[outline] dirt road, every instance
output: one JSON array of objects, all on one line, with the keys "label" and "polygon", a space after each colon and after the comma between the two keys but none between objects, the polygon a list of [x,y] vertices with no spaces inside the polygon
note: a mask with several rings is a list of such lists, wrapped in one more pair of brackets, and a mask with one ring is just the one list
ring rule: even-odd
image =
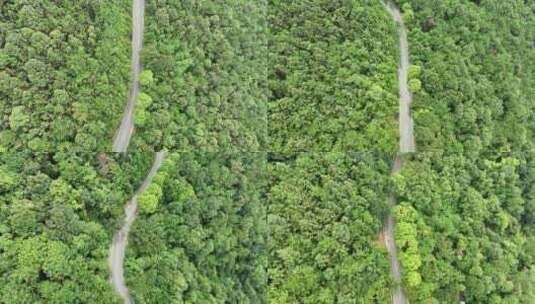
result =
[{"label": "dirt road", "polygon": [[[400,263],[397,254],[397,250],[395,242],[394,235],[395,223],[392,214],[390,214],[387,219],[387,221],[384,233],[386,247],[389,254],[389,258],[391,267],[391,275],[397,285],[394,289],[392,295],[392,304],[407,304],[408,302],[405,295],[401,285],[401,272]],[[400,156],[396,156],[395,160],[394,165],[391,172],[392,175],[397,173],[401,169],[402,165],[402,161]],[[396,199],[394,195],[390,195],[389,202],[390,210],[393,210],[396,204]]]},{"label": "dirt road", "polygon": [[129,144],[130,138],[134,129],[134,113],[136,101],[139,91],[139,76],[141,68],[140,55],[143,43],[144,19],[145,0],[133,0],[133,24],[132,47],[132,82],[127,103],[119,129],[118,129],[114,138],[112,152],[126,152]]},{"label": "dirt road", "polygon": [[400,53],[400,62],[398,74],[399,86],[399,120],[400,142],[400,153],[415,152],[416,148],[413,131],[413,121],[411,117],[410,108],[412,101],[412,96],[409,90],[408,82],[409,58],[409,49],[407,29],[404,23],[399,10],[392,2],[388,1],[385,6],[390,13],[397,24],[398,24],[400,41],[399,43]]},{"label": "dirt road", "polygon": [[125,207],[125,213],[126,215],[124,224],[114,237],[110,250],[109,261],[109,265],[111,272],[111,282],[115,289],[124,300],[124,304],[131,304],[133,301],[130,296],[124,281],[124,268],[123,266],[129,231],[137,215],[137,210],[138,206],[137,201],[139,195],[146,190],[152,179],[156,174],[165,157],[165,152],[157,152],[150,171],[141,185],[132,198]]},{"label": "dirt road", "polygon": [[[406,153],[415,152],[416,148],[413,130],[413,121],[411,116],[410,107],[412,99],[408,84],[409,58],[409,49],[407,29],[404,23],[399,10],[392,2],[388,1],[383,4],[398,25],[399,33],[400,61],[398,74],[399,86],[399,123],[400,141],[399,152],[395,159],[391,174],[394,175],[401,169],[402,163],[401,154]],[[392,304],[407,304],[408,301],[401,285],[401,270],[394,238],[395,222],[392,213],[388,217],[384,233],[386,246],[389,256],[391,267],[391,275],[396,284],[392,294]],[[396,204],[395,195],[391,195],[389,204],[392,211]]]}]

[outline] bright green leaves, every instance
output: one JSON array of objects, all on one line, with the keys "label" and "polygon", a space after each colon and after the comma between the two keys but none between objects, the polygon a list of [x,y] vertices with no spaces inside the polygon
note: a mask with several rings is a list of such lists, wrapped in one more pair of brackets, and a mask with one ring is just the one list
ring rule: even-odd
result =
[{"label": "bright green leaves", "polygon": [[[145,34],[142,58],[144,71],[140,77],[142,86],[141,91],[151,96],[155,103],[143,113],[139,113],[136,122],[136,132],[132,144],[156,150],[163,147],[169,150],[189,151],[198,149],[206,151],[226,150],[257,151],[264,150],[260,146],[266,143],[266,63],[267,59],[266,26],[266,1],[241,1],[221,2],[210,0],[195,5],[182,1],[172,1],[147,3]],[[154,82],[150,84],[150,71]]]},{"label": "bright green leaves", "polygon": [[409,87],[410,91],[414,94],[419,92],[421,90],[422,86],[421,80],[419,78],[421,74],[422,69],[421,66],[417,65],[411,65],[409,68],[408,74],[409,82]]},{"label": "bright green leaves", "polygon": [[384,92],[384,91],[380,85],[376,84],[373,84],[370,89],[367,91],[366,96],[370,98],[371,100],[371,102],[380,102],[383,96]]},{"label": "bright green leaves", "polygon": [[409,79],[413,79],[418,78],[421,74],[422,70],[421,66],[417,65],[410,65],[409,69],[408,74]]},{"label": "bright green leaves", "polygon": [[175,162],[165,160],[161,167],[159,171],[153,178],[150,184],[144,192],[139,195],[138,201],[141,211],[148,214],[154,213],[157,209],[163,194],[163,190],[162,189],[167,178],[167,173],[165,170]]},{"label": "bright green leaves", "polygon": [[9,117],[9,122],[10,126],[13,130],[17,130],[23,127],[28,125],[30,118],[28,110],[23,106],[17,106],[12,109],[11,114]]},{"label": "bright green leaves", "polygon": [[134,116],[134,120],[136,125],[139,126],[144,126],[147,122],[150,116],[150,114],[146,111],[142,109],[137,109]]},{"label": "bright green leaves", "polygon": [[154,82],[154,76],[152,71],[150,70],[144,70],[140,73],[139,80],[141,85],[145,87],[146,86],[151,86]]},{"label": "bright green leaves", "polygon": [[138,200],[141,211],[145,213],[154,213],[158,206],[159,201],[163,195],[161,187],[157,184],[153,183],[139,196]]},{"label": "bright green leaves", "polygon": [[96,4],[83,0],[74,0],[58,4],[17,1],[7,2],[2,0],[2,21],[0,39],[0,112],[4,116],[0,121],[0,130],[14,131],[9,135],[1,134],[0,150],[15,151],[27,150],[44,151],[109,151],[114,131],[119,123],[128,90],[130,80],[131,20],[131,4],[123,1],[112,1]]},{"label": "bright green leaves", "polygon": [[194,189],[191,184],[184,180],[177,180],[175,183],[176,191],[179,193],[176,197],[176,202],[183,204],[187,202],[196,198]]},{"label": "bright green leaves", "polygon": [[320,287],[320,279],[319,274],[313,267],[307,266],[298,266],[289,274],[286,287],[291,294],[296,295],[301,295],[305,296],[310,294],[316,290]]},{"label": "bright green leaves", "polygon": [[12,173],[6,168],[2,167],[0,167],[0,193],[6,191],[10,190],[15,184],[16,182],[16,176]]},{"label": "bright green leaves", "polygon": [[402,16],[403,20],[406,24],[410,24],[414,19],[414,12],[410,3],[407,2],[402,5]]},{"label": "bright green leaves", "polygon": [[421,90],[422,84],[420,80],[418,79],[411,79],[409,82],[409,88],[412,94],[413,93],[417,93]]},{"label": "bright green leaves", "polygon": [[[359,299],[358,303],[371,303],[378,298],[381,303],[389,297],[388,288],[388,263],[384,252],[374,245],[382,225],[382,218],[388,200],[387,195],[388,168],[380,160],[366,154],[335,152],[327,153],[301,153],[294,159],[279,162],[273,161],[269,166],[270,177],[268,225],[270,229],[269,256],[269,281],[268,303],[332,303],[338,301],[342,303],[352,303],[355,299]],[[375,269],[369,273],[364,269]]]},{"label": "bright green leaves", "polygon": [[50,183],[50,187],[49,192],[52,199],[52,203],[56,205],[66,205],[70,207],[74,210],[78,210],[82,209],[83,205],[80,201],[80,196],[81,194],[79,190],[75,189],[67,182],[63,178],[58,178]]},{"label": "bright green leaves", "polygon": [[44,237],[34,237],[23,240],[15,245],[18,245],[17,266],[17,272],[16,276],[22,281],[31,282],[38,280],[38,276],[41,271],[51,280],[60,280],[68,276],[72,273],[68,251],[68,247],[63,242],[49,240]]},{"label": "bright green leaves", "polygon": [[17,279],[23,282],[30,282],[36,280],[43,262],[43,243],[44,239],[40,238],[32,238],[24,240],[18,243],[17,258],[16,260],[17,264],[17,270],[16,275]]},{"label": "bright green leaves", "polygon": [[135,114],[134,116],[135,124],[140,126],[144,126],[147,122],[150,116],[150,114],[147,110],[147,108],[151,105],[153,101],[151,97],[147,94],[143,93],[140,93],[138,97],[138,101],[137,101]]},{"label": "bright green leaves", "polygon": [[[39,211],[36,207],[35,203],[29,200],[25,199],[13,199],[10,207],[9,214],[7,221],[9,225],[11,231],[15,231],[18,235],[26,238],[35,235],[36,229],[39,224]],[[1,194],[1,188],[0,191]]]},{"label": "bright green leaves", "polygon": [[[258,174],[263,174],[266,168],[258,167],[266,155],[239,153],[182,152],[169,154],[147,190],[148,208],[142,206],[143,197],[139,199],[141,213],[132,227],[125,273],[128,285],[136,302],[157,303],[167,303],[171,299],[178,303],[218,303],[223,299],[229,303],[266,303],[266,256],[265,252],[266,240],[265,206],[260,197],[263,183]],[[155,209],[153,204],[160,198]]]},{"label": "bright green leaves", "polygon": [[54,241],[49,241],[46,247],[44,254],[43,266],[43,270],[51,280],[60,280],[71,275],[72,269],[68,252],[68,247],[64,244],[60,242]]},{"label": "bright green leaves", "polygon": [[396,114],[398,101],[395,95],[396,71],[398,64],[397,41],[392,33],[395,27],[380,2],[338,1],[301,1],[286,3],[278,0],[271,4],[268,16],[270,23],[268,38],[269,48],[268,86],[271,92],[268,102],[268,111],[270,150],[279,152],[302,151],[376,151],[392,153],[397,150],[398,142]]},{"label": "bright green leaves", "polygon": [[152,98],[148,95],[144,93],[140,93],[138,97],[138,101],[137,106],[141,109],[145,109],[152,104]]},{"label": "bright green leaves", "polygon": [[419,269],[422,263],[418,247],[418,225],[417,227],[418,215],[416,210],[406,203],[402,203],[397,205],[394,210],[396,222],[395,239],[401,264],[403,268],[403,274],[408,287],[417,287],[421,282],[421,276],[419,272]]},{"label": "bright green leaves", "polygon": [[122,157],[117,154],[61,152],[55,153],[34,153],[26,151],[17,153],[0,153],[0,269],[0,302],[14,304],[39,303],[116,303],[114,292],[108,283],[109,273],[106,262],[115,224],[121,219],[124,204],[130,199],[131,183],[137,179],[136,175],[145,173],[146,166],[143,160],[147,158],[143,153],[135,153]]}]

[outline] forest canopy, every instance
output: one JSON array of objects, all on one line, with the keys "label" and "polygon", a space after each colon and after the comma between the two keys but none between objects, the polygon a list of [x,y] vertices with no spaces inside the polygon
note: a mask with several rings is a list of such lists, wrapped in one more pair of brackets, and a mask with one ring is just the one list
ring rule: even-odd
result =
[{"label": "forest canopy", "polygon": [[388,204],[390,163],[392,157],[376,158],[371,153],[301,153],[294,155],[273,155],[272,159],[280,159],[269,163],[268,213],[269,239],[268,245],[269,303],[305,303],[309,304],[348,303],[384,303],[390,299],[390,289],[389,266],[386,251],[379,239]]},{"label": "forest canopy", "polygon": [[130,80],[130,61],[131,1],[88,1],[82,0],[60,1],[0,1],[0,151],[106,151],[110,149],[112,137],[122,114]]},{"label": "forest canopy", "polygon": [[150,163],[151,155],[134,154],[122,155],[59,153],[41,153],[19,152],[17,153],[0,153],[0,303],[12,304],[41,303],[121,303],[108,281],[109,273],[106,262],[112,236],[123,215],[123,206],[132,194]]},{"label": "forest canopy", "polygon": [[311,1],[269,1],[268,8],[268,56],[269,60],[268,75],[269,91],[268,116],[270,151],[284,152],[307,151],[375,151],[392,153],[397,151],[398,136],[397,125],[397,70],[399,59],[397,45],[398,41],[396,28],[380,1],[315,0]]},{"label": "forest canopy", "polygon": [[265,149],[266,139],[266,69],[267,57],[265,33],[265,1],[178,1],[147,1],[144,49],[142,54],[143,73],[141,79],[143,96],[149,96],[153,102],[136,110],[136,132],[132,140],[135,149],[154,151],[165,149],[172,151],[261,151]]},{"label": "forest canopy", "polygon": [[136,303],[167,303],[172,299],[178,303],[265,303],[265,296],[267,280],[265,247],[267,238],[266,205],[262,199],[265,189],[265,153],[184,152],[170,154],[150,186],[148,195],[140,198],[142,213],[133,226],[126,263],[127,284]]},{"label": "forest canopy", "polygon": [[415,123],[415,135],[419,151],[446,151],[456,153],[479,153],[485,150],[507,152],[514,150],[525,151],[534,147],[535,129],[535,48],[535,3],[518,0],[504,1],[496,0],[474,1],[434,1],[419,0],[405,1],[397,0],[398,4],[404,9],[404,14],[413,15],[405,21],[410,31],[409,38],[412,65],[420,67],[421,73],[417,78],[421,83],[421,89],[413,93],[413,115]]},{"label": "forest canopy", "polygon": [[398,224],[396,234],[406,289],[411,303],[436,303],[464,301],[468,303],[530,303],[535,297],[535,278],[533,240],[535,225],[535,194],[534,189],[535,165],[535,98],[535,54],[533,50],[535,39],[535,4],[524,1],[444,1],[436,3],[428,1],[414,0],[410,1],[396,1],[403,9],[404,19],[410,29],[411,56],[412,64],[422,70],[412,78],[420,80],[421,88],[414,93],[413,113],[415,122],[415,135],[420,152],[408,158],[404,168],[393,180],[400,203],[393,211]]}]

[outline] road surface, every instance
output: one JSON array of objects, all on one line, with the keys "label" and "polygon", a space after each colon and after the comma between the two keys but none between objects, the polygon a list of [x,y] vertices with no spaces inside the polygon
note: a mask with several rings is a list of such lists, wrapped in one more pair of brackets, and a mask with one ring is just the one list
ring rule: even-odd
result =
[{"label": "road surface", "polygon": [[[401,286],[401,272],[399,260],[397,254],[397,250],[395,242],[394,235],[395,223],[392,214],[389,214],[386,225],[384,234],[386,247],[389,254],[389,258],[391,267],[391,275],[394,280],[396,284],[392,294],[392,304],[407,304],[408,302]],[[401,169],[402,165],[402,161],[399,155],[395,159],[391,174],[395,174]],[[396,199],[392,193],[389,199],[390,210],[392,210],[396,204]]]},{"label": "road surface", "polygon": [[124,270],[123,265],[129,232],[132,224],[137,216],[137,207],[138,209],[137,199],[140,194],[146,190],[152,179],[156,174],[165,157],[165,152],[157,152],[150,171],[141,185],[132,198],[125,207],[125,213],[126,215],[124,224],[114,237],[110,250],[109,261],[109,265],[111,272],[110,280],[115,289],[124,300],[124,304],[131,304],[133,301],[125,284],[124,279]]},{"label": "road surface", "polygon": [[[406,153],[415,152],[416,148],[413,130],[413,122],[410,111],[410,107],[412,99],[408,84],[409,56],[409,49],[407,29],[403,21],[399,10],[391,1],[383,2],[385,7],[389,12],[398,26],[399,34],[400,61],[398,74],[399,86],[399,125],[400,139],[399,152],[395,159],[391,174],[394,175],[401,169],[402,163],[401,154]],[[392,304],[409,304],[401,285],[401,271],[394,237],[395,221],[391,212],[388,217],[384,233],[385,237],[385,242],[389,256],[391,267],[391,275],[396,284],[392,294]],[[390,208],[392,211],[396,204],[396,197],[392,194],[389,200]]]},{"label": "road surface", "polygon": [[139,76],[141,68],[140,53],[143,43],[144,16],[145,0],[133,0],[133,24],[132,47],[132,81],[127,103],[120,126],[116,133],[114,138],[112,152],[126,152],[129,144],[130,138],[134,129],[134,114],[135,106],[140,87],[139,82]]},{"label": "road surface", "polygon": [[398,74],[399,86],[399,121],[400,143],[400,153],[416,152],[416,147],[413,132],[413,121],[411,117],[410,108],[412,101],[412,96],[409,90],[408,82],[409,58],[409,49],[407,29],[402,19],[400,11],[392,2],[388,1],[385,6],[390,13],[397,24],[399,29],[399,34],[400,62]]}]

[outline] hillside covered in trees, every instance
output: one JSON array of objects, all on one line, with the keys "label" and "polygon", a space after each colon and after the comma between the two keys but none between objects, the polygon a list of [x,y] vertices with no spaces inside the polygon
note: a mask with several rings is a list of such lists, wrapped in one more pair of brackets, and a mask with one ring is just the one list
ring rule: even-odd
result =
[{"label": "hillside covered in trees", "polygon": [[399,248],[405,286],[411,303],[451,303],[464,300],[468,303],[530,303],[535,296],[535,254],[534,239],[535,233],[535,151],[504,156],[472,158],[461,154],[433,153],[420,153],[407,162],[401,173],[394,178],[396,193],[400,202],[393,211],[397,220],[396,238]]},{"label": "hillside covered in trees", "polygon": [[303,151],[378,151],[391,153],[397,151],[398,136],[396,116],[398,106],[397,91],[398,40],[394,24],[379,1],[343,1],[321,0],[299,1],[270,1],[268,9],[269,45],[268,49],[269,67],[268,81],[270,91],[268,117],[270,150],[282,152]]},{"label": "hillside covered in trees", "polygon": [[149,165],[150,155],[133,154],[121,155],[58,153],[20,153],[0,153],[0,303],[12,304],[41,303],[120,303],[108,281],[109,272],[106,263],[112,232],[122,217],[123,207]]},{"label": "hillside covered in trees", "polygon": [[173,151],[188,151],[195,150],[214,151],[219,150],[260,151],[265,149],[266,135],[266,74],[265,1],[147,1],[145,43],[142,53],[143,72],[141,76],[142,91],[135,119],[136,131],[134,142],[136,149],[157,151],[163,148]]},{"label": "hillside covered in trees", "polygon": [[396,23],[380,1],[350,0],[239,1],[147,0],[141,74],[130,153],[98,153],[109,149],[126,102],[130,81],[132,1],[54,1],[0,0],[0,303],[122,303],[109,281],[110,246],[125,217],[124,208],[149,172],[154,150],[168,156],[146,189],[137,196],[139,208],[128,237],[124,267],[128,291],[135,303],[390,304],[395,288],[384,238],[385,219],[392,213],[395,218],[395,240],[401,267],[402,289],[411,304],[466,303],[532,304],[535,296],[535,2],[528,0],[394,0],[409,31],[410,67],[407,72],[418,152],[404,154],[400,172],[391,175],[394,157],[399,148],[398,95],[399,34]]},{"label": "hillside covered in trees", "polygon": [[416,138],[420,151],[436,151],[478,153],[485,151],[507,152],[513,150],[527,150],[533,147],[535,134],[535,54],[535,3],[528,1],[517,0],[509,1],[490,0],[482,1],[443,1],[433,2],[424,0],[398,1],[404,12],[404,19],[410,31],[409,35],[412,64],[419,67],[420,74],[417,78],[421,84],[421,89],[413,90],[414,99],[413,108]]},{"label": "hillside covered in trees", "polygon": [[82,0],[60,1],[0,1],[0,151],[109,151],[114,131],[120,119],[128,91],[128,84],[130,80],[130,50],[131,6],[130,1],[88,1]]},{"label": "hillside covered in trees", "polygon": [[171,154],[162,166],[150,187],[139,199],[140,217],[134,224],[126,264],[126,274],[127,282],[136,303],[167,303],[171,301],[178,303],[265,303],[266,279],[266,264],[265,251],[267,231],[264,197],[265,183],[265,155],[261,153],[226,153],[188,152]]},{"label": "hillside covered in trees", "polygon": [[425,151],[408,157],[404,169],[394,178],[395,190],[400,202],[394,211],[397,222],[396,235],[404,277],[404,285],[411,303],[450,303],[461,301],[468,303],[531,303],[535,297],[535,277],[533,241],[535,225],[535,194],[534,190],[535,158],[534,82],[535,4],[523,1],[443,1],[437,3],[416,1],[396,1],[403,9],[404,18],[410,29],[411,57],[414,65],[419,67],[418,81],[421,85],[414,93],[413,110],[419,151]]},{"label": "hillside covered in trees", "polygon": [[269,169],[268,220],[269,231],[268,254],[269,291],[268,303],[386,303],[390,297],[389,265],[383,244],[378,239],[388,205],[390,157],[376,158],[371,153],[302,153],[284,158],[273,154]]}]

